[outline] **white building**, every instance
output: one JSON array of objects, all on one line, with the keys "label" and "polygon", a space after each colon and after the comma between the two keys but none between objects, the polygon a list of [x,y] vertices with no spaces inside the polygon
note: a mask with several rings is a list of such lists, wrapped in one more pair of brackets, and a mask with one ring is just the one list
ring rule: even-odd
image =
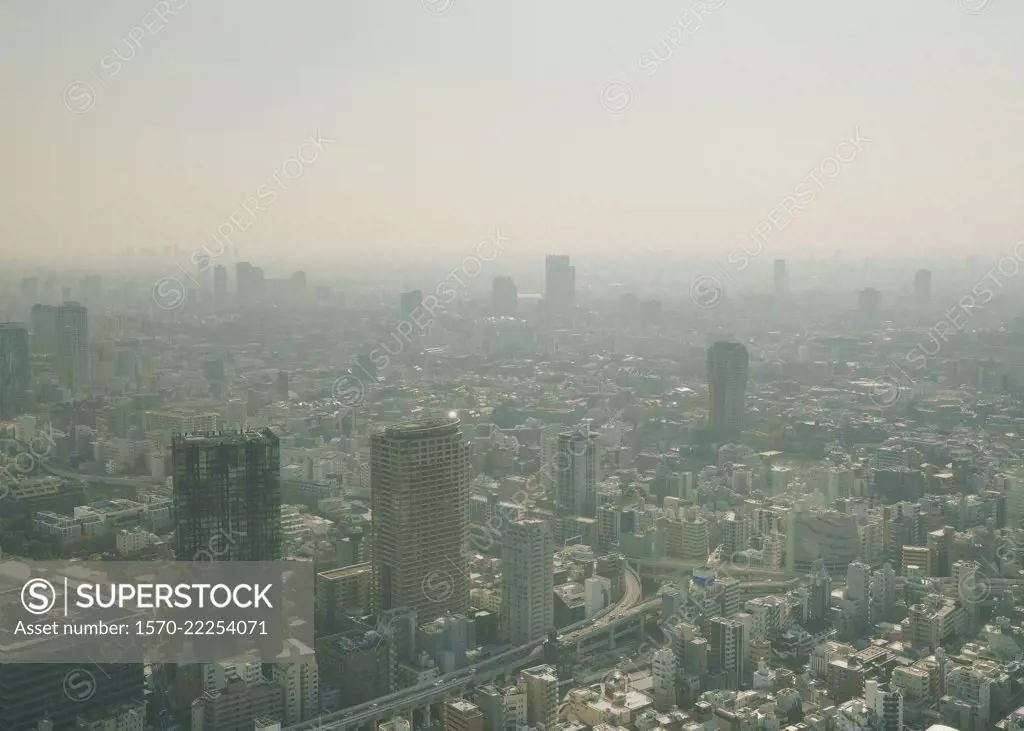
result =
[{"label": "white building", "polygon": [[123,529],[119,531],[116,537],[116,550],[119,555],[125,557],[135,555],[147,549],[152,543],[152,534],[141,528],[137,527],[131,530]]},{"label": "white building", "polygon": [[550,527],[546,521],[529,519],[509,522],[505,532],[502,559],[503,591],[501,605],[501,626],[505,639],[516,646],[524,645],[542,637],[554,626],[554,579],[553,566],[554,544]]},{"label": "white building", "polygon": [[611,581],[604,577],[596,576],[585,579],[584,584],[585,617],[590,618],[610,604],[611,598]]},{"label": "white building", "polygon": [[873,712],[876,722],[876,728],[880,731],[903,731],[903,718],[904,706],[902,693],[898,688],[892,687],[887,684],[880,684],[874,680],[866,680],[865,685],[865,703]]},{"label": "white building", "polygon": [[670,649],[664,647],[657,650],[652,656],[652,668],[653,688],[656,710],[665,711],[670,709],[677,704],[675,688],[676,670],[675,653]]},{"label": "white building", "polygon": [[597,485],[601,480],[600,447],[597,433],[581,430],[559,433],[550,464],[545,466],[553,473],[557,510],[564,515],[593,515],[597,506]]}]

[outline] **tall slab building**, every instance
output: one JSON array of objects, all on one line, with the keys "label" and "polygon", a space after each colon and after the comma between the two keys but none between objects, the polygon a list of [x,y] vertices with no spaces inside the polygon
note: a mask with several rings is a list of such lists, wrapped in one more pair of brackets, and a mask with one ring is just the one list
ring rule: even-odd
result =
[{"label": "tall slab building", "polygon": [[553,567],[554,543],[550,526],[543,520],[528,519],[509,522],[505,529],[502,558],[503,589],[501,607],[501,621],[503,636],[510,643],[517,646],[524,645],[541,638],[554,627],[554,571]]},{"label": "tall slab building", "polygon": [[75,393],[83,392],[88,385],[90,373],[88,326],[88,309],[75,302],[66,302],[57,308],[56,317],[56,351],[58,360],[57,373],[61,385]]},{"label": "tall slab building", "polygon": [[472,445],[465,440],[457,418],[433,418],[387,428],[371,436],[371,488],[373,551],[373,575],[375,610],[382,611],[400,607],[415,611],[419,622],[427,622],[449,613],[466,613],[469,609],[468,545],[469,529],[469,489],[472,478]]},{"label": "tall slab building", "polygon": [[9,420],[20,414],[25,406],[26,396],[30,386],[30,354],[28,329],[22,323],[0,323],[0,420]]},{"label": "tall slab building", "polygon": [[707,373],[709,392],[710,428],[716,438],[727,439],[737,434],[742,429],[745,411],[745,399],[749,368],[749,355],[745,345],[737,342],[715,342],[708,351],[707,364]]}]

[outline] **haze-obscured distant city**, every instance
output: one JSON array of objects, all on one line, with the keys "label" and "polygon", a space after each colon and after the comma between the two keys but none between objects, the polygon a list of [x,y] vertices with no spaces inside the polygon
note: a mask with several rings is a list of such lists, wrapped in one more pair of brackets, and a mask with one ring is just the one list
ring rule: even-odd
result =
[{"label": "haze-obscured distant city", "polygon": [[1024,227],[1021,222],[1019,37],[1024,8],[995,0],[763,4],[727,0],[484,4],[447,0],[362,5],[114,0],[85,8],[13,0],[0,9],[0,58],[7,62],[0,211],[0,731],[1024,731]]}]

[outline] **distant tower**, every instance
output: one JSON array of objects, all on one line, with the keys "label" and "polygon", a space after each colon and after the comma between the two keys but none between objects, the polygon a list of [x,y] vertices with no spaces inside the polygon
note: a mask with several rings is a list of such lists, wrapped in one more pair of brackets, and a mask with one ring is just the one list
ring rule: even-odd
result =
[{"label": "distant tower", "polygon": [[916,272],[914,280],[914,296],[915,304],[919,307],[928,307],[931,303],[931,296],[932,274],[929,270],[921,269]]},{"label": "distant tower", "polygon": [[563,313],[571,309],[575,301],[576,291],[576,284],[575,267],[570,264],[570,257],[566,255],[548,255],[546,259],[545,274],[545,289],[544,298],[551,312]]},{"label": "distant tower", "polygon": [[296,302],[304,302],[307,290],[307,277],[306,272],[301,270],[293,273],[291,277],[291,282],[292,294]]},{"label": "distant tower", "polygon": [[279,371],[276,378],[275,389],[277,398],[281,400],[287,401],[289,397],[289,371]]},{"label": "distant tower", "polygon": [[81,393],[88,385],[90,372],[88,330],[88,310],[76,302],[66,302],[56,310],[56,334],[58,361],[57,370],[60,384],[74,393]]},{"label": "distant tower", "polygon": [[586,431],[577,430],[558,434],[553,460],[556,506],[560,515],[594,517],[596,513],[597,503],[597,485],[600,480],[600,453],[598,433]]},{"label": "distant tower", "polygon": [[441,418],[401,424],[373,434],[371,438],[371,486],[374,601],[376,611],[403,608],[416,612],[419,622],[426,623],[446,614],[466,614],[469,609],[469,557],[467,551],[469,532],[469,489],[472,477],[472,445],[464,439],[458,418]]},{"label": "distant tower", "polygon": [[20,287],[21,295],[23,304],[35,304],[39,298],[39,282],[38,278],[32,277],[26,277],[21,280]]},{"label": "distant tower", "polygon": [[773,285],[776,296],[785,296],[789,291],[789,279],[786,264],[786,260],[782,259],[775,259],[773,267]]},{"label": "distant tower", "polygon": [[423,293],[419,290],[414,290],[400,294],[400,320],[410,320],[414,315],[419,316],[418,309],[423,305]]},{"label": "distant tower", "polygon": [[501,625],[504,638],[512,645],[521,646],[542,638],[554,626],[554,569],[553,565],[554,543],[550,526],[546,521],[530,519],[509,522],[505,530],[502,558],[503,589],[501,607]]},{"label": "distant tower", "polygon": [[57,351],[57,318],[58,306],[43,304],[34,304],[31,310],[31,326],[32,330],[31,347],[32,353],[36,355],[55,355]]},{"label": "distant tower", "polygon": [[262,268],[254,266],[247,262],[239,262],[236,266],[236,290],[239,300],[244,303],[258,303],[262,299],[265,288],[265,276]]},{"label": "distant tower", "polygon": [[210,256],[204,253],[195,257],[197,280],[201,289],[208,291],[212,288],[213,282],[213,269],[212,260]]},{"label": "distant tower", "polygon": [[516,315],[518,310],[518,290],[512,278],[507,276],[499,276],[494,278],[492,288],[492,313],[498,317],[512,317]]},{"label": "distant tower", "polygon": [[227,281],[227,268],[223,265],[217,265],[214,267],[213,280],[213,284],[215,301],[218,306],[223,306],[227,301],[227,294],[228,290]]},{"label": "distant tower", "polygon": [[[205,560],[262,561],[280,560],[282,553],[280,471],[280,450],[278,437],[268,429],[258,432],[232,433],[204,436],[174,435],[172,444],[173,503],[176,520],[175,539],[175,558],[182,561]],[[215,550],[225,555],[212,556]]]},{"label": "distant tower", "polygon": [[861,316],[865,319],[872,322],[876,321],[878,316],[881,300],[881,293],[877,290],[873,288],[866,288],[858,293],[858,310]]},{"label": "distant tower", "polygon": [[30,386],[30,354],[28,329],[21,323],[0,323],[0,420],[9,420],[23,412],[26,396]]},{"label": "distant tower", "polygon": [[742,429],[745,412],[745,396],[749,367],[749,355],[745,345],[735,342],[715,342],[708,351],[707,364],[707,374],[709,389],[710,427],[713,435],[719,439],[727,439],[735,435]]}]

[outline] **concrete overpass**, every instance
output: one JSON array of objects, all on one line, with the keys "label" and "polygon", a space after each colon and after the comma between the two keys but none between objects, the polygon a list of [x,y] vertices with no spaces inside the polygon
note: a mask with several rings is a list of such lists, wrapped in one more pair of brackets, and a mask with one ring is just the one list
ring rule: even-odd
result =
[{"label": "concrete overpass", "polygon": [[[678,580],[692,574],[693,570],[710,566],[708,561],[696,561],[666,558],[639,558],[627,557],[627,561],[642,577],[663,581]],[[807,572],[791,572],[759,567],[745,567],[734,564],[723,564],[719,562],[710,565],[723,575],[736,578],[789,580],[807,577]]]},{"label": "concrete overpass", "polygon": [[165,480],[160,478],[104,475],[96,475],[71,471],[54,467],[48,464],[41,464],[42,468],[47,472],[53,475],[70,479],[86,482],[90,484],[101,484],[114,486],[145,487],[159,487],[165,484]]},{"label": "concrete overpass", "polygon": [[[396,692],[367,703],[288,727],[286,731],[347,731],[351,729],[370,728],[377,723],[397,715],[423,718],[433,716],[432,707],[438,706],[447,699],[464,695],[469,687],[488,683],[498,678],[542,663],[543,645],[547,638],[541,638],[531,643],[484,660],[472,666],[445,675],[435,681]],[[622,621],[635,621],[639,614],[635,610],[648,611],[656,603],[651,601],[637,605],[642,596],[641,581],[636,572],[627,566],[625,579],[626,585],[622,599],[617,603],[604,609],[593,618],[579,622],[563,629],[563,638],[566,632],[579,642],[593,632],[605,632]]]}]

